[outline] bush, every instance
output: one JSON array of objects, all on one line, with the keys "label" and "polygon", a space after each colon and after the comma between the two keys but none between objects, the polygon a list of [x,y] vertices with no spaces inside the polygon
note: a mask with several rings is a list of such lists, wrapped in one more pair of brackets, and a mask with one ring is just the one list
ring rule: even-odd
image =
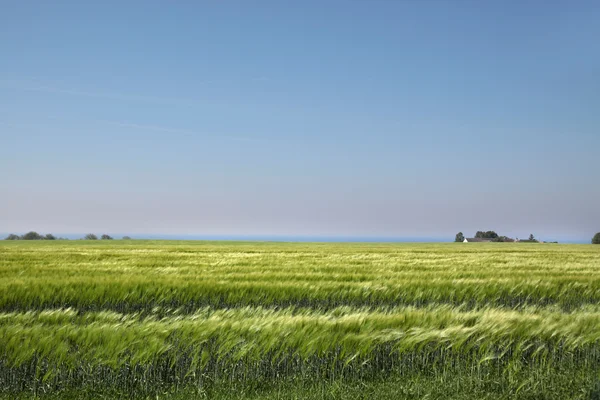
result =
[{"label": "bush", "polygon": [[17,235],[13,234],[9,234],[5,239],[6,240],[20,240],[21,238]]},{"label": "bush", "polygon": [[592,244],[600,244],[600,232],[599,232],[595,234],[592,240]]},{"label": "bush", "polygon": [[84,238],[86,240],[98,240],[98,238],[95,234],[89,233],[91,234],[87,234]]},{"label": "bush", "polygon": [[494,231],[486,231],[488,232],[481,231],[477,231],[475,235],[475,238],[496,239],[499,235]]},{"label": "bush", "polygon": [[102,240],[111,240],[114,239],[110,236],[106,234],[103,234],[101,237]]},{"label": "bush", "polygon": [[506,236],[499,236],[496,238],[492,239],[492,242],[514,242],[515,240]]},{"label": "bush", "polygon": [[36,232],[32,231],[25,234],[20,238],[23,240],[43,240],[44,238],[44,237]]}]

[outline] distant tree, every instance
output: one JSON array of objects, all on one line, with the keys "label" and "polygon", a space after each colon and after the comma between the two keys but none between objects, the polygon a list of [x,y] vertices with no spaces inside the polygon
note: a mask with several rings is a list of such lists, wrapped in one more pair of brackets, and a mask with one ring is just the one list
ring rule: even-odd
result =
[{"label": "distant tree", "polygon": [[101,237],[102,240],[113,240],[113,238],[107,234],[103,234]]},{"label": "distant tree", "polygon": [[456,234],[455,238],[455,242],[463,242],[465,240],[464,236],[462,232],[460,232]]},{"label": "distant tree", "polygon": [[89,233],[91,234],[87,234],[84,238],[84,240],[98,240],[98,238],[95,234]]},{"label": "distant tree", "polygon": [[599,232],[595,234],[592,240],[592,244],[600,244],[600,232]]},{"label": "distant tree", "polygon": [[538,243],[540,242],[536,239],[535,238],[533,234],[530,234],[528,239],[521,240],[518,242],[523,243]]},{"label": "distant tree", "polygon": [[505,236],[499,236],[497,237],[492,239],[493,242],[514,242],[515,240],[509,237]]},{"label": "distant tree", "polygon": [[10,234],[4,239],[7,240],[19,240],[21,239],[18,235],[14,234]]},{"label": "distant tree", "polygon": [[121,239],[124,240],[132,240],[132,238],[128,236],[125,236]]},{"label": "distant tree", "polygon": [[490,239],[494,239],[498,237],[498,234],[494,231],[489,231],[485,232],[481,231],[477,231],[476,235],[475,233],[475,238],[481,238]]},{"label": "distant tree", "polygon": [[44,240],[56,240],[56,237],[52,234],[46,234],[44,238]]},{"label": "distant tree", "polygon": [[44,238],[44,237],[36,232],[32,231],[25,234],[20,238],[23,240],[43,240]]}]

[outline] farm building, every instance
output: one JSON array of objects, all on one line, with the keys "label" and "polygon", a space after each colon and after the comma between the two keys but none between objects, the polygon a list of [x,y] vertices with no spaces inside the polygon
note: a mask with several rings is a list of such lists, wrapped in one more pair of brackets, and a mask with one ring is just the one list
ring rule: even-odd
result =
[{"label": "farm building", "polygon": [[478,242],[492,242],[492,239],[486,238],[465,238],[463,242],[465,243]]}]

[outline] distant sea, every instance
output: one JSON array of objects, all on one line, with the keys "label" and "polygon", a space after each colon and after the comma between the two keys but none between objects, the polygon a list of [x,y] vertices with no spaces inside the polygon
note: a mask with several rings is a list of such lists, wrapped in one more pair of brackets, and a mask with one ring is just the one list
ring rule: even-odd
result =
[{"label": "distant sea", "polygon": [[180,240],[220,240],[243,241],[264,241],[287,242],[380,242],[447,242],[452,240],[446,237],[379,237],[367,236],[363,237],[359,236],[303,236],[271,235],[145,235],[138,238],[157,239]]}]

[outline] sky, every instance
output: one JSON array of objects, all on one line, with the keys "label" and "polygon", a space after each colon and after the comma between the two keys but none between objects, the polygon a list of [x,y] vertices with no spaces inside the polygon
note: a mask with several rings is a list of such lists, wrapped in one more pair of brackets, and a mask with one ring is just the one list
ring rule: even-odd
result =
[{"label": "sky", "polygon": [[600,46],[600,1],[303,1],[103,2],[0,0],[0,232],[121,233],[144,235],[260,235],[362,237],[453,237],[459,230],[472,237],[476,230],[493,230],[509,236],[588,241],[600,228]]}]

